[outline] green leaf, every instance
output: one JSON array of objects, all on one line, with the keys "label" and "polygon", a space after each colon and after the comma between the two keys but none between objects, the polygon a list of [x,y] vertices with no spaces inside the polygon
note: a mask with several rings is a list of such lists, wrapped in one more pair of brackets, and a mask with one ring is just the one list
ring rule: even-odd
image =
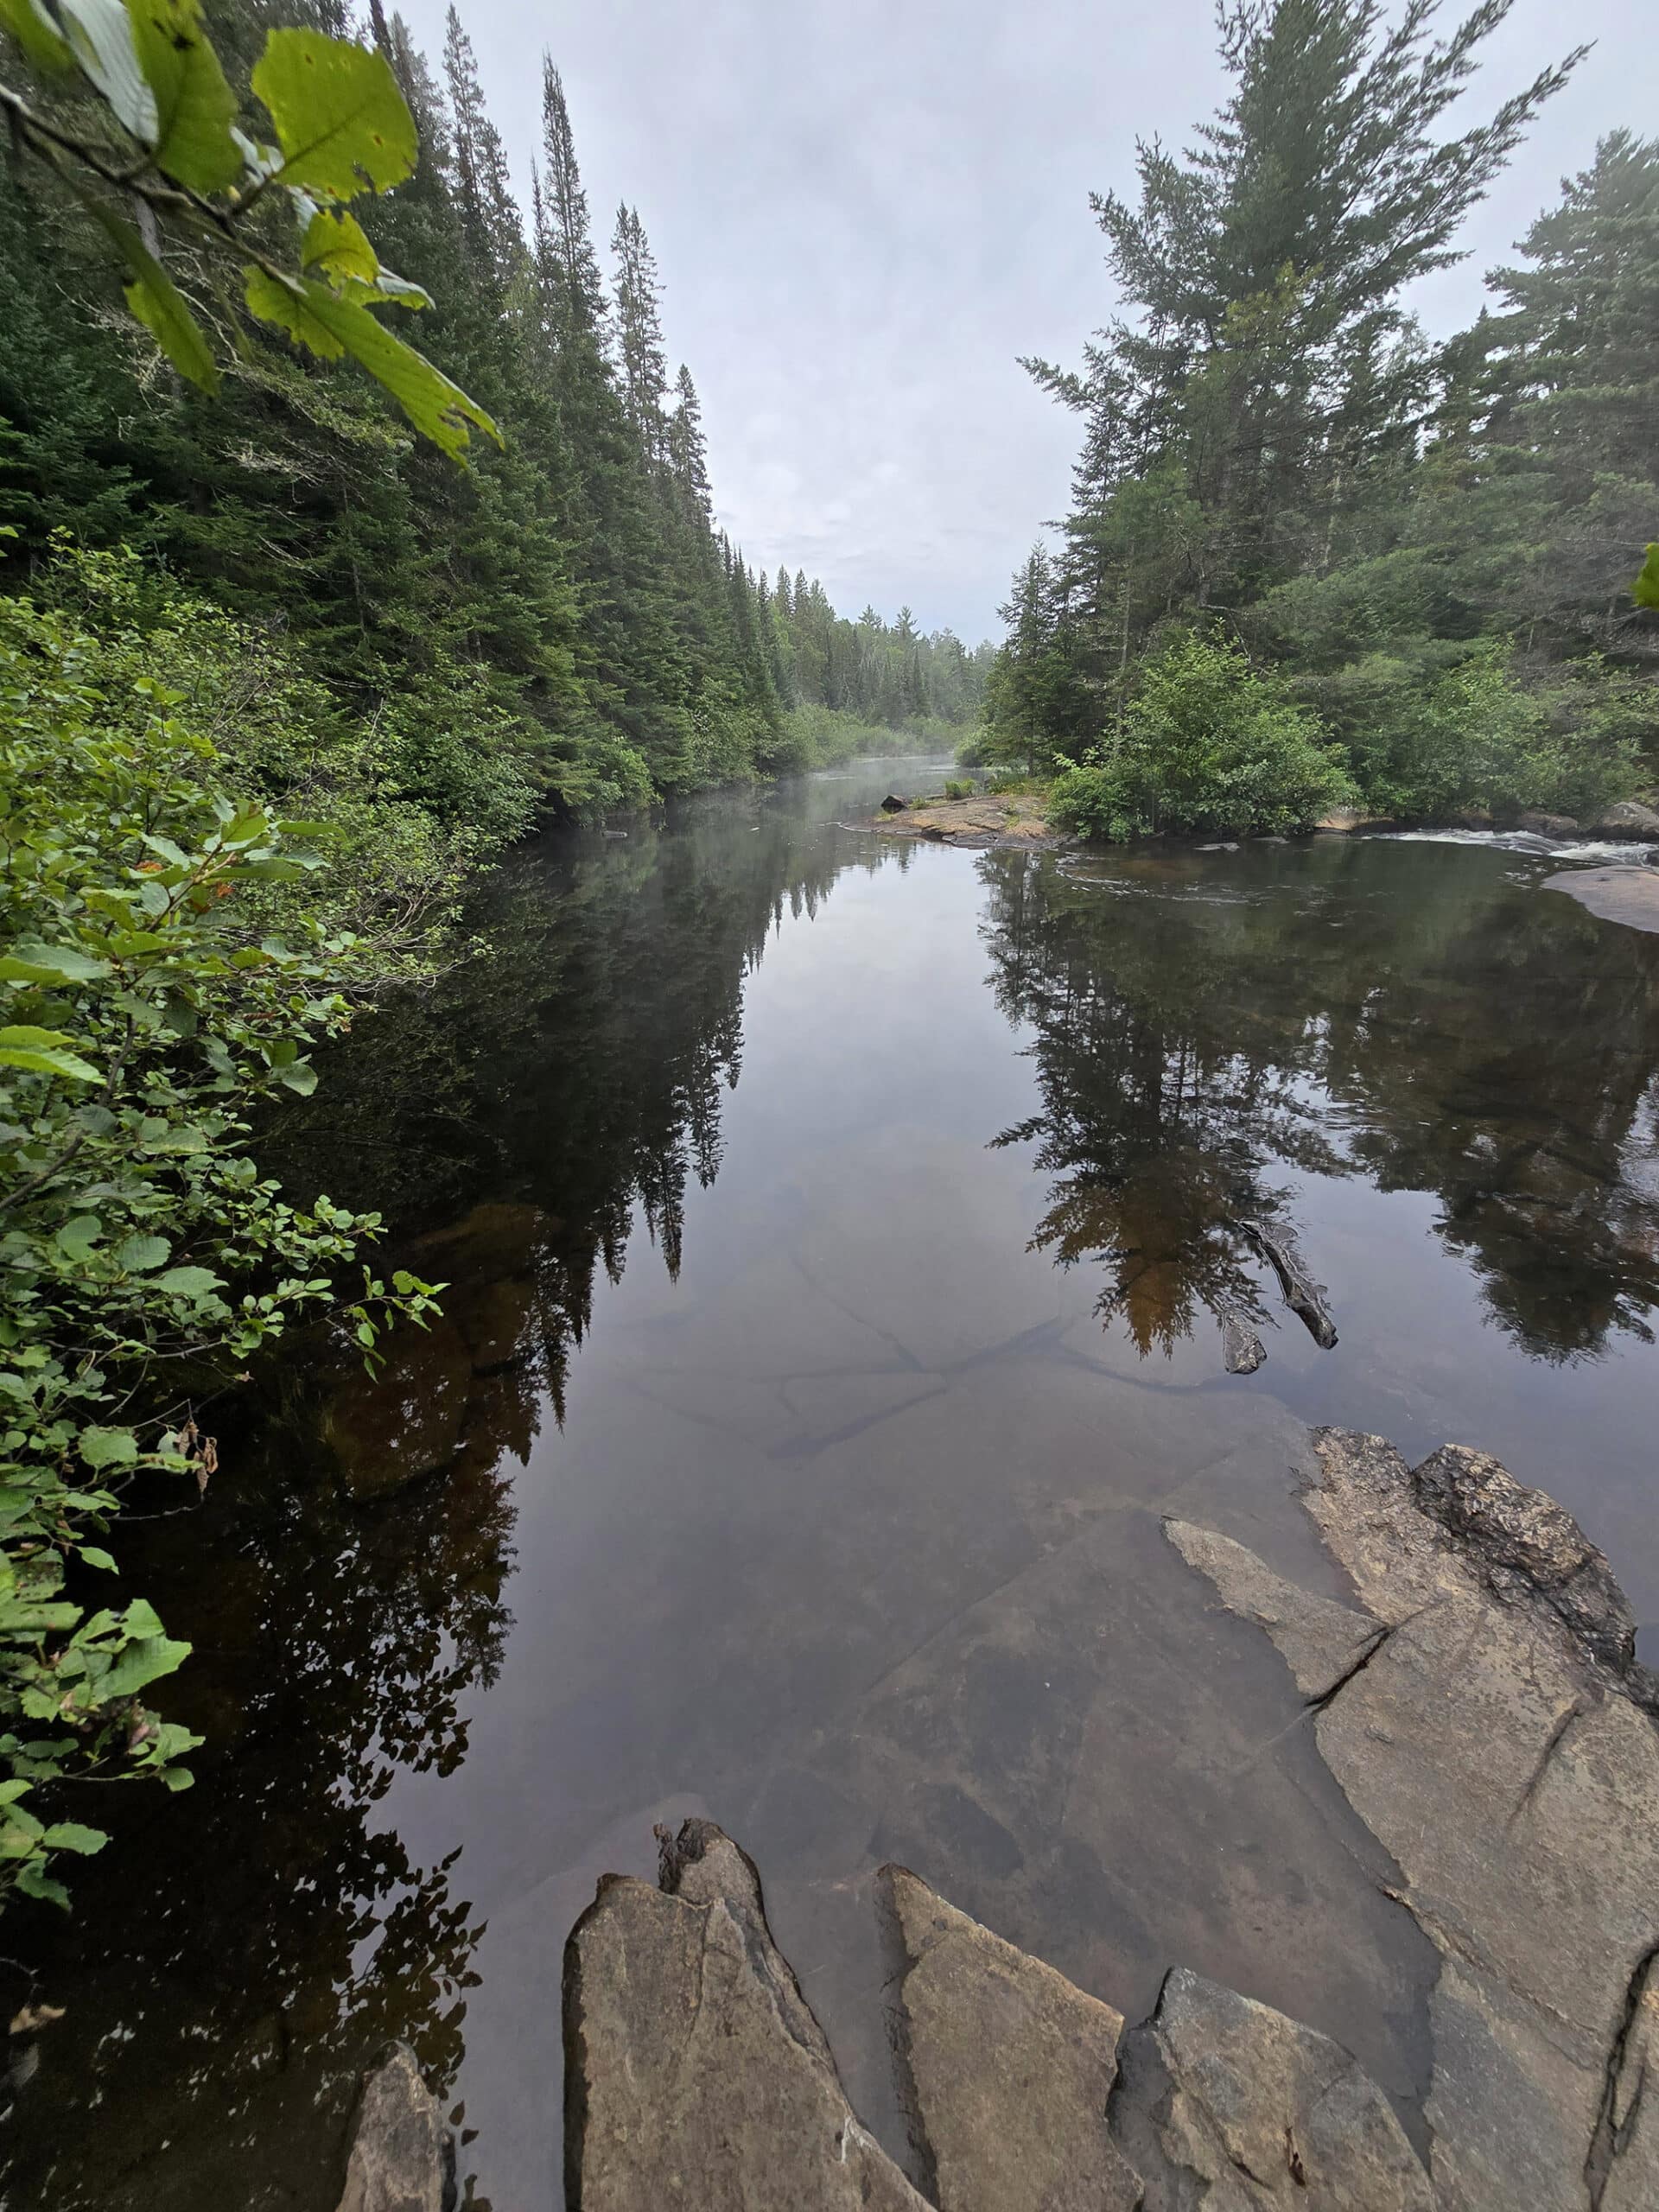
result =
[{"label": "green leaf", "polygon": [[385,55],[310,29],[273,29],[251,77],[252,90],[270,111],[284,159],[277,181],[349,200],[368,186],[380,193],[412,175],[419,153],[415,123]]},{"label": "green leaf", "polygon": [[380,275],[380,264],[372,245],[354,217],[344,210],[317,208],[311,216],[302,240],[302,262],[306,270],[316,269],[334,283],[354,277],[372,286]]},{"label": "green leaf", "polygon": [[156,1279],[158,1287],[170,1294],[200,1300],[215,1295],[222,1287],[222,1281],[208,1269],[194,1266],[185,1266],[171,1268]]},{"label": "green leaf", "polygon": [[43,1862],[37,1859],[29,1861],[22,1867],[17,1877],[16,1886],[21,1892],[43,1901],[54,1903],[67,1911],[70,1906],[68,1892],[62,1885],[45,1873]]},{"label": "green leaf", "polygon": [[0,1027],[0,1065],[14,1066],[28,1071],[48,1074],[79,1081],[102,1082],[101,1071],[68,1048],[73,1040],[66,1033],[28,1026]]},{"label": "green leaf", "polygon": [[256,268],[247,272],[246,300],[257,317],[283,328],[321,359],[338,359],[349,353],[395,397],[416,429],[458,461],[463,461],[470,441],[469,423],[501,443],[500,435],[491,417],[428,360],[384,327],[363,306],[340,297],[322,283],[277,279]]},{"label": "green leaf", "polygon": [[145,146],[155,146],[160,129],[158,104],[139,59],[132,20],[121,0],[58,0],[67,40],[86,75],[104,96],[120,124]]},{"label": "green leaf", "polygon": [[39,0],[0,0],[0,22],[11,32],[34,66],[49,73],[62,73],[75,67],[73,53]]},{"label": "green leaf", "polygon": [[316,1090],[318,1079],[315,1069],[305,1062],[292,1063],[278,1071],[279,1080],[289,1089],[302,1096],[310,1096]]},{"label": "green leaf", "polygon": [[133,1235],[125,1239],[117,1249],[114,1255],[117,1265],[127,1273],[146,1272],[164,1266],[170,1255],[171,1244],[166,1238],[153,1236]]},{"label": "green leaf", "polygon": [[243,175],[243,158],[231,135],[237,107],[216,54],[203,28],[197,0],[127,0],[136,50],[157,109],[157,134],[149,141],[156,164],[167,175],[200,193],[214,193],[236,183]]},{"label": "green leaf", "polygon": [[193,1646],[188,1642],[157,1637],[140,1639],[128,1644],[98,1688],[101,1701],[111,1702],[136,1694],[154,1681],[175,1671],[191,1652]]},{"label": "green leaf", "polygon": [[78,1440],[78,1452],[86,1464],[94,1468],[135,1463],[139,1454],[137,1440],[130,1430],[103,1427],[92,1427],[83,1431]]},{"label": "green leaf", "polygon": [[210,392],[217,389],[220,376],[200,328],[182,295],[143,244],[136,228],[91,195],[82,195],[85,205],[119,251],[132,275],[124,289],[130,311],[150,333],[167,358],[186,379]]},{"label": "green leaf", "polygon": [[1644,563],[1631,588],[1632,596],[1637,606],[1651,609],[1659,609],[1659,543],[1651,543],[1647,545]]},{"label": "green leaf", "polygon": [[41,1841],[48,1849],[63,1849],[86,1855],[94,1855],[102,1849],[109,1839],[106,1833],[77,1822],[59,1822],[48,1827]]},{"label": "green leaf", "polygon": [[78,1556],[83,1563],[98,1570],[112,1573],[117,1572],[117,1563],[111,1554],[100,1547],[82,1544],[78,1548]]},{"label": "green leaf", "polygon": [[29,982],[79,982],[99,979],[110,974],[110,963],[70,946],[49,946],[37,940],[18,940],[9,955],[0,958],[0,980]]}]

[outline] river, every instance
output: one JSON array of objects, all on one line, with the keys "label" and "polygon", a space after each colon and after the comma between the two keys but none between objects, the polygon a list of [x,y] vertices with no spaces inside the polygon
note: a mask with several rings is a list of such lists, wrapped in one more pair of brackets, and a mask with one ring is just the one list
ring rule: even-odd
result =
[{"label": "river", "polygon": [[[1415,1458],[1446,1439],[1478,1444],[1569,1506],[1610,1556],[1644,1623],[1659,1624],[1653,1435],[1659,1427],[1659,944],[1541,887],[1561,859],[1491,844],[1327,837],[1224,851],[1038,855],[902,844],[855,826],[887,788],[919,788],[940,766],[910,760],[687,803],[660,826],[551,836],[516,854],[478,903],[479,950],[433,991],[362,1022],[267,1147],[294,1185],[387,1212],[395,1255],[453,1286],[431,1338],[411,1337],[372,1391],[319,1340],[292,1347],[220,1421],[221,1470],[198,1509],[123,1529],[123,1560],[196,1654],[165,1702],[208,1738],[192,1792],[105,1791],[112,1845],[78,1874],[73,1919],[20,1908],[6,1935],[65,2013],[12,2093],[7,2207],[332,2212],[356,2074],[391,2035],[407,2037],[457,2113],[473,2203],[516,2212],[557,2202],[561,1945],[602,1871],[652,1871],[653,1822],[711,1814],[759,1859],[775,1930],[838,2050],[855,2106],[892,2141],[868,1878],[888,1858],[1135,2017],[1179,1960],[1344,2039],[1417,2125],[1433,1955],[1380,1887],[1389,1871],[1310,1749],[1290,1679],[1260,1634],[1224,1614],[1160,1535],[1171,1510],[1226,1530],[1306,1582],[1338,1588],[1296,1502],[1312,1422],[1381,1431]],[[1330,1295],[1341,1341],[1317,1347],[1236,1226],[1254,1217],[1291,1227]],[[1252,1313],[1268,1355],[1252,1376],[1224,1372],[1217,1313]]]}]

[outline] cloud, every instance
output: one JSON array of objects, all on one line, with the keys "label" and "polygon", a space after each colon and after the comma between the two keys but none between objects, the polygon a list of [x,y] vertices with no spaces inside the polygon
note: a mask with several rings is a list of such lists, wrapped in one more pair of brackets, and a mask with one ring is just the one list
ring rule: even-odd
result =
[{"label": "cloud", "polygon": [[[1065,512],[1077,427],[1018,369],[1022,353],[1070,359],[1113,306],[1087,194],[1131,188],[1136,135],[1184,143],[1221,88],[1208,0],[1105,5],[1096,0],[621,0],[531,16],[514,0],[468,0],[464,16],[524,195],[539,131],[539,50],[546,45],[562,70],[601,246],[620,199],[637,206],[664,273],[668,340],[702,392],[720,513],[757,565],[809,568],[844,609],[910,603],[924,625],[985,635],[1012,570],[1044,522]],[[1479,278],[1553,194],[1558,173],[1586,164],[1600,132],[1659,113],[1659,52],[1637,0],[1522,0],[1496,37],[1467,107],[1488,107],[1580,38],[1602,41],[1471,226],[1472,260],[1424,285],[1418,305],[1436,330],[1455,328],[1478,304]],[[442,48],[439,0],[416,0],[403,11],[435,60]]]}]

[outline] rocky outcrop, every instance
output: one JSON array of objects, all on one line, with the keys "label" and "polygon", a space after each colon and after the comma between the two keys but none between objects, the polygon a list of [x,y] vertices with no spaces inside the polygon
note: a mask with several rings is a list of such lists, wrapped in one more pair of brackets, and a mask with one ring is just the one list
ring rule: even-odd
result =
[{"label": "rocky outcrop", "polygon": [[1369,828],[1384,828],[1392,826],[1391,818],[1356,808],[1340,806],[1331,809],[1313,824],[1314,830],[1338,834],[1351,834]]},{"label": "rocky outcrop", "polygon": [[1569,868],[1547,878],[1543,887],[1571,896],[1598,918],[1646,931],[1659,931],[1659,869],[1615,863],[1600,868]]},{"label": "rocky outcrop", "polygon": [[1239,2212],[1291,2203],[1318,2212],[1433,2212],[1433,2195],[1427,2175],[1387,2100],[1346,2050],[1329,2038],[1261,2004],[1178,1967],[1166,1978],[1153,2017],[1125,2041],[1111,2112],[1112,2130],[1144,2181],[1144,2212]]},{"label": "rocky outcrop", "polygon": [[907,1869],[888,1866],[877,1877],[877,1898],[889,1964],[890,2031],[916,2170],[934,2203],[950,2212],[1136,2212],[1141,2184],[1108,2134],[1105,2110],[1116,2078],[1122,2016],[943,1901]]},{"label": "rocky outcrop", "polygon": [[1524,2205],[1546,2212],[1629,2212],[1659,2202],[1659,2097],[1647,2097],[1644,2056],[1655,2027],[1654,1961],[1659,1955],[1659,1733],[1643,1705],[1649,1680],[1630,1657],[1629,1612],[1609,1568],[1567,1516],[1478,1453],[1446,1449],[1414,1471],[1382,1440],[1326,1430],[1317,1437],[1321,1474],[1306,1503],[1357,1594],[1352,1606],[1303,1591],[1228,1538],[1174,1521],[1166,1533],[1234,1612],[1260,1623],[1293,1670],[1321,1755],[1357,1812],[1400,1867],[1396,1896],[1441,1955],[1440,1975],[1430,2005],[1433,2069],[1424,2113],[1433,2130],[1432,2179],[1447,2212]]},{"label": "rocky outcrop", "polygon": [[1065,842],[1051,831],[1046,818],[1046,798],[1040,793],[988,793],[964,799],[919,800],[893,812],[883,801],[884,814],[877,817],[874,827],[887,833],[979,850],[1003,847],[1042,850]]},{"label": "rocky outcrop", "polygon": [[397,2044],[383,2064],[367,2076],[359,2100],[339,2212],[447,2212],[454,2202],[453,2144],[435,2097],[423,2082],[415,2055],[407,2045]]},{"label": "rocky outcrop", "polygon": [[1540,810],[1522,811],[1516,818],[1516,826],[1521,830],[1547,837],[1571,836],[1580,833],[1580,825],[1576,818]]},{"label": "rocky outcrop", "polygon": [[1659,839],[1659,810],[1634,800],[1624,800],[1610,806],[1592,826],[1595,835],[1605,837],[1627,837],[1634,839]]},{"label": "rocky outcrop", "polygon": [[757,2212],[760,2207],[791,2207],[791,2212],[919,2212],[925,2202],[851,2113],[826,2041],[767,1928],[759,1878],[748,1858],[712,1823],[695,1820],[664,1842],[660,1886],[609,1876],[567,1942],[564,1973],[566,2192],[569,2212],[665,2212],[679,2205],[707,2212]]}]

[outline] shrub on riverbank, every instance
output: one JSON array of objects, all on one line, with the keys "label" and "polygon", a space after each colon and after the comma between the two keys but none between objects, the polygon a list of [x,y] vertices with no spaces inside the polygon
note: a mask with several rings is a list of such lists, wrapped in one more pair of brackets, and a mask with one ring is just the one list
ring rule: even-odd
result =
[{"label": "shrub on riverbank", "polygon": [[1307,827],[1348,791],[1347,779],[1326,745],[1321,724],[1280,678],[1255,670],[1242,650],[1222,637],[1179,637],[1146,665],[1118,739],[1094,747],[1081,764],[1060,773],[1052,787],[1050,820],[1087,836],[1119,840],[1160,830],[1282,833]]},{"label": "shrub on riverbank", "polygon": [[[302,1315],[334,1309],[370,1355],[388,1318],[427,1312],[430,1288],[408,1274],[338,1294],[334,1281],[378,1230],[378,1216],[289,1205],[250,1154],[250,1118],[264,1100],[315,1088],[311,1048],[350,1021],[349,992],[420,961],[432,927],[481,846],[520,818],[510,768],[427,753],[425,798],[365,778],[353,734],[331,721],[327,696],[292,676],[275,644],[164,588],[148,599],[136,566],[112,556],[72,563],[55,606],[0,598],[0,1889],[65,1902],[54,1859],[101,1847],[99,1830],[56,1815],[67,1777],[190,1779],[178,1761],[195,1740],[147,1708],[143,1694],[187,1656],[142,1597],[100,1607],[97,1586],[117,1566],[101,1540],[134,1486],[207,1484],[213,1450],[192,1418],[193,1398]],[[446,785],[460,788],[454,828],[439,813]],[[299,810],[326,797],[340,830]],[[410,723],[403,757],[422,759],[418,725]]]}]

